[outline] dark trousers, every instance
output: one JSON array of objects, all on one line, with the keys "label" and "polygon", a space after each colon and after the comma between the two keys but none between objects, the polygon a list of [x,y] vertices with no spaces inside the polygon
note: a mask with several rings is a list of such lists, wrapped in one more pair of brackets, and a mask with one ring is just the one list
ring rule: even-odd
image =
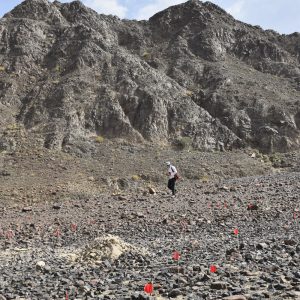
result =
[{"label": "dark trousers", "polygon": [[173,195],[175,195],[175,185],[176,179],[174,178],[170,179],[168,181],[168,187],[172,192]]}]

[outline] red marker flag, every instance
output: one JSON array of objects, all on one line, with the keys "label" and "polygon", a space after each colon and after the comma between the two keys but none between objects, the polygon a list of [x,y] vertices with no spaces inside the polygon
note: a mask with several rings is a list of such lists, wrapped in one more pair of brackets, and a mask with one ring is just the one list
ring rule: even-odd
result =
[{"label": "red marker flag", "polygon": [[59,237],[61,234],[61,232],[59,228],[57,228],[54,233],[55,238],[56,237]]},{"label": "red marker flag", "polygon": [[72,223],[71,226],[71,230],[72,232],[76,232],[77,230],[77,224]]},{"label": "red marker flag", "polygon": [[234,229],[234,234],[237,235],[239,234],[239,230],[237,229],[238,228]]},{"label": "red marker flag", "polygon": [[216,273],[217,271],[217,267],[215,265],[211,265],[210,268],[210,272],[212,273]]},{"label": "red marker flag", "polygon": [[174,251],[172,255],[172,259],[175,260],[179,260],[181,256],[179,252],[178,251]]},{"label": "red marker flag", "polygon": [[153,284],[151,283],[147,283],[144,287],[144,291],[148,294],[152,294],[154,289],[153,286]]},{"label": "red marker flag", "polygon": [[14,237],[14,232],[12,230],[8,230],[6,233],[6,238],[10,240],[11,239]]},{"label": "red marker flag", "polygon": [[65,300],[69,300],[68,290],[67,292],[66,290]]}]

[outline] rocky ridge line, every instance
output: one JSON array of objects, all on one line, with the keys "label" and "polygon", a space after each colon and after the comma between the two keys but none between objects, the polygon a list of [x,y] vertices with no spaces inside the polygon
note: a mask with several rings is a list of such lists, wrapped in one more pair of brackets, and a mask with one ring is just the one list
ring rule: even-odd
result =
[{"label": "rocky ridge line", "polygon": [[77,140],[84,139],[92,135],[100,135],[110,138],[119,137],[136,142],[149,141],[160,144],[187,141],[200,150],[229,149],[250,145],[267,152],[279,151],[284,152],[299,148],[300,108],[299,33],[283,35],[239,22],[214,4],[195,0],[171,7],[155,15],[148,21],[136,21],[122,20],[112,16],[99,15],[78,1],[63,4],[56,1],[51,3],[46,0],[27,0],[0,19],[0,101],[1,129],[17,122],[24,125],[28,130],[41,134],[44,140],[44,145],[49,148],[60,148]]}]

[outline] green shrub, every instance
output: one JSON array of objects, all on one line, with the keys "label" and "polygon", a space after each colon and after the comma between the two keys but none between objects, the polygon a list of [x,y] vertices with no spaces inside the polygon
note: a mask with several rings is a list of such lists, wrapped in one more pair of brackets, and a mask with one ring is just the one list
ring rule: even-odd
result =
[{"label": "green shrub", "polygon": [[104,137],[100,136],[98,136],[95,138],[95,142],[100,143],[104,142]]},{"label": "green shrub", "polygon": [[133,175],[132,178],[133,181],[139,181],[140,180],[140,176],[136,175]]},{"label": "green shrub", "polygon": [[175,140],[175,144],[177,147],[177,148],[181,150],[188,149],[192,146],[192,138],[188,137],[182,137],[180,138],[179,138]]},{"label": "green shrub", "polygon": [[204,183],[208,183],[209,181],[209,176],[207,175],[203,175],[200,180]]},{"label": "green shrub", "polygon": [[277,153],[274,153],[269,156],[270,163],[271,162],[273,167],[277,168],[281,167],[283,162],[283,158],[281,154]]},{"label": "green shrub", "polygon": [[262,159],[264,162],[265,163],[271,162],[270,161],[268,155],[264,155],[263,154]]},{"label": "green shrub", "polygon": [[60,65],[56,65],[56,67],[54,69],[55,72],[60,73],[61,71],[61,66]]},{"label": "green shrub", "polygon": [[186,94],[188,97],[192,97],[194,93],[192,91],[188,90],[187,89]]},{"label": "green shrub", "polygon": [[20,129],[20,126],[15,123],[11,124],[9,124],[6,129],[9,131],[15,131]]},{"label": "green shrub", "polygon": [[151,53],[150,53],[146,51],[142,54],[142,56],[145,60],[149,60],[151,57]]},{"label": "green shrub", "polygon": [[192,180],[201,180],[201,176],[202,177],[197,171],[191,170],[184,170],[183,173],[184,178]]}]

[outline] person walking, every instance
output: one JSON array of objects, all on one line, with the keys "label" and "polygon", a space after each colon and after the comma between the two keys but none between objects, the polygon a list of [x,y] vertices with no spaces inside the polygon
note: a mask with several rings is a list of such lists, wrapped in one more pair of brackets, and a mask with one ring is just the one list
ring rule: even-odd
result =
[{"label": "person walking", "polygon": [[172,192],[172,197],[175,197],[175,185],[176,181],[178,178],[177,169],[168,161],[166,163],[168,167],[168,174],[169,178],[168,183],[168,187]]}]

